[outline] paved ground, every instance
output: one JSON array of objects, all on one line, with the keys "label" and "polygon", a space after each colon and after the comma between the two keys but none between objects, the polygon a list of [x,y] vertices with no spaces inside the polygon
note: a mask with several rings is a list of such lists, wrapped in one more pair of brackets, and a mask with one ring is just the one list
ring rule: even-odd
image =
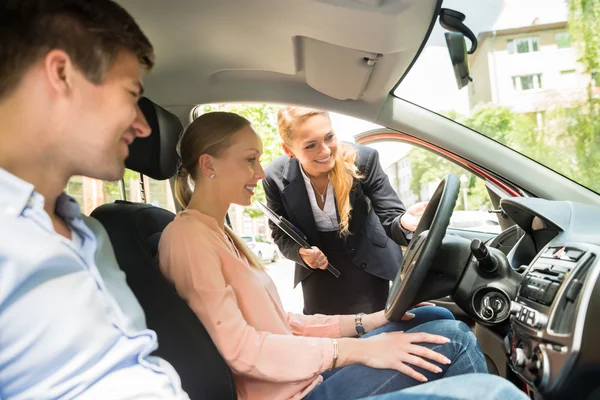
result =
[{"label": "paved ground", "polygon": [[303,304],[303,297],[301,287],[299,284],[294,290],[293,286],[294,268],[294,263],[291,261],[286,259],[282,259],[275,263],[270,263],[266,264],[267,271],[276,285],[284,307],[285,311],[302,314]]}]

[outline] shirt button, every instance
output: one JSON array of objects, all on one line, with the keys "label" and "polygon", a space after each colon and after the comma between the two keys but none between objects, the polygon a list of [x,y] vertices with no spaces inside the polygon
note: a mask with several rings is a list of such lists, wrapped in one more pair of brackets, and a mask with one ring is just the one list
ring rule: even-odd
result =
[{"label": "shirt button", "polygon": [[366,263],[362,263],[361,266],[362,269],[366,269],[367,268],[367,264]]},{"label": "shirt button", "polygon": [[350,249],[348,253],[350,257],[353,257],[355,254],[355,249]]}]

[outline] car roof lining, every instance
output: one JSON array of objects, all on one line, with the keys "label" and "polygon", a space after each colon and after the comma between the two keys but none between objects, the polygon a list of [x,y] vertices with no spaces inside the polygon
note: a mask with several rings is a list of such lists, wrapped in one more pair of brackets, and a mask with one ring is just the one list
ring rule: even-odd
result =
[{"label": "car roof lining", "polygon": [[121,4],[131,13],[155,46],[157,63],[155,69],[146,79],[146,88],[149,98],[171,111],[175,107],[218,102],[258,102],[300,104],[324,108],[369,120],[375,120],[389,92],[412,63],[428,36],[432,22],[438,11],[440,0],[263,0],[243,1],[221,0],[180,0],[173,2],[158,0],[119,0]]}]

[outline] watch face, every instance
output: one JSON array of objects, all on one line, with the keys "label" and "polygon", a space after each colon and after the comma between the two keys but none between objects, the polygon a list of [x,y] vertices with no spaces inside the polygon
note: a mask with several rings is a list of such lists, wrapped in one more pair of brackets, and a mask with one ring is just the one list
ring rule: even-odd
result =
[{"label": "watch face", "polygon": [[365,313],[360,313],[355,316],[355,328],[358,335],[361,336],[365,334],[366,332],[362,323],[362,317],[363,315],[364,317]]}]

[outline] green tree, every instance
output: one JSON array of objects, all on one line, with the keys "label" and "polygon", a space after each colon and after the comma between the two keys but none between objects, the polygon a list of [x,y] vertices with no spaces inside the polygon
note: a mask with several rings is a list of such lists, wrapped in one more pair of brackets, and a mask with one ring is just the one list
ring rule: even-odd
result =
[{"label": "green tree", "polygon": [[[584,67],[584,71],[589,74],[596,73],[600,73],[600,0],[566,0],[569,11],[568,29],[580,53],[579,61]],[[592,83],[590,81],[589,90],[589,97],[592,98]]]},{"label": "green tree", "polygon": [[577,181],[600,193],[600,182],[598,178],[600,171],[600,99],[594,95],[594,88],[597,84],[600,71],[600,0],[566,0],[569,10],[568,27],[579,51],[580,57],[578,61],[583,65],[585,72],[596,78],[590,80],[587,90],[587,99],[580,101],[557,110],[557,115],[560,119],[565,135],[574,140],[575,165]]},{"label": "green tree", "polygon": [[[260,161],[264,168],[274,160],[274,159],[283,154],[281,143],[277,130],[277,123],[276,116],[278,108],[277,106],[265,104],[211,104],[202,106],[199,110],[200,114],[215,111],[224,111],[236,113],[244,117],[250,121],[253,128],[261,138],[263,142],[263,154]],[[265,193],[261,182],[260,181],[254,195],[254,199],[265,202]],[[262,211],[252,208],[246,208],[245,213],[253,218],[263,215]]]},{"label": "green tree", "polygon": [[467,126],[543,164],[559,170],[563,169],[564,165],[558,165],[561,161],[560,150],[569,144],[548,129],[539,129],[533,120],[524,115],[502,106],[490,104],[476,109],[470,116],[458,121]]},{"label": "green tree", "polygon": [[548,116],[550,120],[544,128],[538,128],[536,121],[529,117],[502,106],[490,104],[479,107],[468,117],[459,119],[458,122],[473,129],[538,162],[570,177],[575,177],[579,169],[574,161],[575,153],[573,136],[564,132],[564,125],[556,119],[556,112],[549,113]]}]

